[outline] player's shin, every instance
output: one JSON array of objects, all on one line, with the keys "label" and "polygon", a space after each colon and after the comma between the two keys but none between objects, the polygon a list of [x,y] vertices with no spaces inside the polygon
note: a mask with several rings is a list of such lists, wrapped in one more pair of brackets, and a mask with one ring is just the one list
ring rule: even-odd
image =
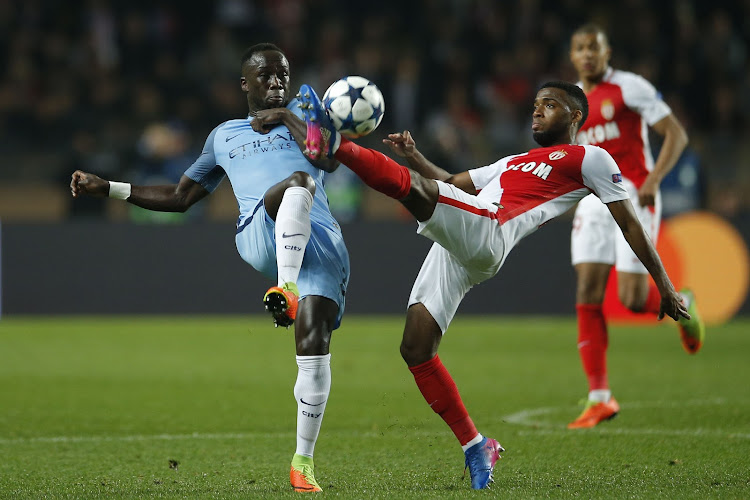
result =
[{"label": "player's shin", "polygon": [[331,380],[330,359],[330,354],[313,356],[297,356],[298,374],[294,389],[294,395],[298,406],[297,419],[297,444],[296,453],[303,456],[313,457],[314,448],[320,429],[330,391]]},{"label": "player's shin", "polygon": [[453,432],[463,447],[479,436],[481,438],[462,401],[456,385],[451,376],[437,355],[433,359],[416,366],[409,367],[422,394],[428,404],[434,412],[439,414]]},{"label": "player's shin", "polygon": [[605,318],[600,304],[579,304],[576,306],[578,325],[578,348],[584,371],[588,379],[590,391],[609,390],[606,361],[606,352],[608,345],[608,332]]},{"label": "player's shin", "polygon": [[401,200],[407,196],[411,187],[411,179],[409,170],[381,153],[370,149],[361,147],[352,142],[342,138],[341,143],[334,157],[354,172],[370,187],[396,200]]},{"label": "player's shin", "polygon": [[282,288],[285,283],[296,283],[299,274],[307,244],[309,240],[311,231],[310,214],[313,202],[313,195],[304,187],[295,186],[286,189],[277,213],[275,225],[276,253],[278,272],[278,286]]}]

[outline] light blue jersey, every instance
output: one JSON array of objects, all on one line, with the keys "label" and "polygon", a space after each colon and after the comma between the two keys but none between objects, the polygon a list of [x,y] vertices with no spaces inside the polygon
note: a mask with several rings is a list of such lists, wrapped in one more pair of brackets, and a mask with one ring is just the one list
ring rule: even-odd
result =
[{"label": "light blue jersey", "polygon": [[[201,154],[185,175],[212,193],[224,178],[228,177],[239,206],[236,241],[238,251],[244,260],[268,277],[275,280],[277,276],[274,229],[275,223],[265,211],[264,196],[267,190],[297,171],[303,171],[311,175],[317,185],[311,212],[311,235],[305,254],[297,283],[301,298],[311,295],[320,295],[335,301],[339,307],[338,327],[344,309],[346,288],[349,280],[349,259],[340,228],[330,211],[324,187],[326,173],[312,165],[301,152],[287,126],[279,125],[266,134],[255,133],[250,124],[252,118],[230,120],[218,126],[209,134]],[[298,116],[302,116],[295,98],[286,106]]]}]

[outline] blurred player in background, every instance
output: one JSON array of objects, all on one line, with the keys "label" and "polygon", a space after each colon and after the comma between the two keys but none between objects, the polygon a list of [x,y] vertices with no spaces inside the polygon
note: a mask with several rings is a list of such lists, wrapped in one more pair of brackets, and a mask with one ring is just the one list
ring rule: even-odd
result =
[{"label": "blurred player in background", "polygon": [[[307,125],[307,154],[314,158],[321,156],[335,157],[353,171],[369,186],[401,202],[419,222],[418,233],[435,241],[425,260],[411,293],[400,351],[425,400],[453,431],[465,453],[465,466],[470,470],[472,489],[484,489],[491,483],[494,466],[502,449],[498,442],[479,433],[465,407],[453,379],[437,355],[440,342],[465,294],[473,286],[495,275],[516,243],[549,220],[563,213],[592,191],[604,202],[635,252],[652,275],[661,293],[659,318],[666,314],[675,319],[689,317],[680,295],[675,291],[650,240],[636,217],[616,163],[605,150],[592,146],[572,145],[580,124],[585,123],[588,105],[585,95],[579,87],[565,82],[550,82],[541,87],[533,104],[532,127],[534,139],[541,147],[528,152],[503,158],[488,166],[452,175],[430,162],[418,151],[410,133],[392,134],[384,141],[398,154],[406,158],[412,170],[400,165],[379,152],[360,147],[344,138],[334,129],[313,89],[307,85],[301,86],[300,95]],[[490,375],[502,366],[502,361],[480,356]]]},{"label": "blurred player in background", "polygon": [[[661,218],[660,183],[673,167],[686,147],[688,139],[684,128],[651,84],[639,75],[614,69],[609,66],[611,51],[606,34],[596,25],[586,24],[572,34],[570,57],[580,80],[578,84],[587,95],[590,109],[588,119],[577,134],[577,143],[598,145],[608,151],[622,171],[624,185],[628,191],[637,216],[652,241],[656,242]],[[619,301],[633,312],[658,313],[660,305],[660,291],[650,282],[647,269],[629,246],[606,207],[593,193],[581,200],[575,213],[571,241],[571,254],[577,277],[576,305],[578,325],[578,349],[590,388],[586,405],[580,416],[569,424],[569,428],[588,428],[617,415],[620,407],[609,389],[606,362],[608,341],[607,322],[601,310],[612,265],[616,267]],[[683,346],[690,354],[700,350],[704,336],[704,328],[697,311],[693,294],[687,289],[682,293],[692,320],[680,319],[679,325]],[[652,158],[648,137],[648,125],[664,138],[656,163]]]},{"label": "blurred player in background", "polygon": [[[332,331],[339,326],[344,309],[344,297],[349,278],[349,259],[339,226],[331,214],[323,186],[325,172],[333,171],[339,164],[333,159],[310,160],[301,153],[306,132],[297,101],[290,96],[290,68],[284,53],[274,45],[266,43],[251,46],[243,56],[241,66],[241,89],[247,94],[248,118],[229,120],[216,127],[208,136],[202,153],[175,185],[142,186],[106,181],[92,174],[79,171],[72,173],[71,195],[111,196],[153,211],[183,212],[214,191],[225,177],[229,178],[240,209],[236,235],[236,246],[241,257],[253,267],[279,283],[265,294],[264,301],[277,327],[294,325],[298,371],[294,394],[297,405],[297,448],[292,460],[290,479],[296,492],[322,491],[314,477],[313,451],[320,429],[330,391],[331,377],[329,347]],[[210,272],[210,259],[185,272]]]}]

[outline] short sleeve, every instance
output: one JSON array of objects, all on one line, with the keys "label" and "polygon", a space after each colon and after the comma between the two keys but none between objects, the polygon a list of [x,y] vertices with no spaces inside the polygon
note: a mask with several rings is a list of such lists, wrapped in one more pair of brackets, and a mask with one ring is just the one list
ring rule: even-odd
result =
[{"label": "short sleeve", "polygon": [[585,153],[581,168],[584,185],[593,191],[600,199],[604,203],[608,203],[625,199],[629,199],[629,195],[623,184],[623,178],[619,168],[615,161],[609,153],[600,147],[588,145],[584,147]]},{"label": "short sleeve", "polygon": [[502,173],[510,160],[521,155],[514,155],[512,156],[505,157],[489,165],[470,170],[468,171],[477,192],[481,191],[485,187]]},{"label": "short sleeve", "polygon": [[189,168],[185,171],[184,175],[196,182],[209,192],[213,192],[223,180],[226,174],[222,167],[217,165],[214,147],[214,139],[217,131],[221,124],[211,132],[206,140],[201,154]]},{"label": "short sleeve", "polygon": [[653,85],[641,76],[634,74],[627,74],[621,83],[621,87],[624,101],[629,108],[640,114],[649,126],[652,126],[659,121],[672,113],[671,109],[663,100]]}]

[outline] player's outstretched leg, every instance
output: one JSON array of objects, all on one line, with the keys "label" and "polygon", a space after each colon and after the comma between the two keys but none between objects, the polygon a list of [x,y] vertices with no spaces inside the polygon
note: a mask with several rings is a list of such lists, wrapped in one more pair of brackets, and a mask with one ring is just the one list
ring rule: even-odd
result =
[{"label": "player's outstretched leg", "polygon": [[304,142],[306,147],[304,154],[314,159],[325,157],[329,158],[333,157],[341,141],[341,135],[334,127],[324,108],[322,103],[312,87],[304,83],[300,89],[298,97],[301,102],[300,106],[302,110],[304,119],[307,125],[307,135]]},{"label": "player's outstretched leg", "polygon": [[295,492],[306,493],[313,493],[322,491],[314,476],[314,464],[312,458],[297,454],[295,454],[292,461],[290,472],[290,482]]},{"label": "player's outstretched leg", "polygon": [[277,286],[271,287],[265,294],[263,301],[266,310],[271,314],[276,327],[281,326],[287,328],[293,324],[296,317],[299,300],[299,290],[294,282],[283,283],[281,287]]},{"label": "player's outstretched leg", "polygon": [[300,87],[299,97],[307,129],[306,147],[304,154],[313,159],[333,156],[356,174],[368,186],[396,200],[401,200],[409,194],[411,187],[411,176],[409,170],[378,151],[358,146],[353,142],[341,137],[340,133],[334,128],[318,96],[309,85],[305,84]]},{"label": "player's outstretched leg", "polygon": [[500,457],[500,453],[506,450],[494,439],[484,437],[481,442],[474,445],[465,451],[465,463],[464,476],[467,468],[470,473],[471,485],[473,489],[486,489],[493,481],[493,473],[495,464]]},{"label": "player's outstretched leg", "polygon": [[680,292],[686,304],[688,312],[691,316],[690,320],[679,318],[679,327],[683,348],[690,354],[694,354],[698,352],[702,346],[705,338],[705,325],[700,316],[697,306],[694,294],[690,289],[684,289]]}]

